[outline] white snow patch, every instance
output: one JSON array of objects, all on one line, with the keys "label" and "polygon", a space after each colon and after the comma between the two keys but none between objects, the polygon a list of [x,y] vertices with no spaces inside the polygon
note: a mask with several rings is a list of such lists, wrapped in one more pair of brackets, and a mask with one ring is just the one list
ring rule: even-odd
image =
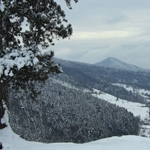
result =
[{"label": "white snow patch", "polygon": [[[13,132],[9,124],[7,125],[9,126],[4,129],[0,130],[0,141],[2,142],[4,150],[149,150],[150,144],[150,139],[148,138],[136,136],[130,136],[114,137],[103,139],[87,143],[83,144],[65,143],[55,143],[47,144],[36,142],[30,142],[25,140],[21,138]],[[8,116],[6,112],[5,115],[5,119],[8,120]]]},{"label": "white snow patch", "polygon": [[100,91],[96,89],[94,89],[94,94],[91,94],[94,96],[100,99],[102,99],[113,104],[117,104],[116,105],[124,108],[128,110],[128,111],[133,113],[135,117],[136,116],[140,116],[140,117],[143,121],[144,119],[149,117],[148,111],[149,113],[149,109],[147,106],[146,108],[144,104],[142,104],[135,102],[130,102],[122,99],[118,99],[118,101],[116,97],[106,93]]},{"label": "white snow patch", "polygon": [[125,88],[127,91],[130,91],[134,93],[137,93],[144,97],[148,99],[149,97],[146,95],[149,94],[150,96],[150,91],[148,90],[137,88],[132,87],[134,86],[123,84],[117,83],[113,83],[113,85],[114,85]]}]

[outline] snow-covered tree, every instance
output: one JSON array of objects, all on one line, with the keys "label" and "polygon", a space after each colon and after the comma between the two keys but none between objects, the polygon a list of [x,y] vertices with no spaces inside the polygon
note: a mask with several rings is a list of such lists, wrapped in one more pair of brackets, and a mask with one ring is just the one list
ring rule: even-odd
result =
[{"label": "snow-covered tree", "polygon": [[[54,51],[46,52],[44,54],[44,49],[51,45],[54,45],[54,39],[63,39],[71,36],[72,32],[72,28],[71,24],[68,24],[65,17],[65,13],[58,4],[55,0],[1,0],[0,5],[1,9],[0,10],[0,119],[3,114],[1,107],[2,107],[2,99],[7,100],[7,92],[10,80],[12,82],[14,87],[20,86],[25,83],[32,80],[38,81],[40,80],[44,80],[47,78],[49,73],[53,72],[58,73],[62,72],[60,65],[54,64],[52,59],[54,55]],[[71,9],[71,0],[65,0],[67,6]],[[77,0],[72,1],[77,2]]]}]

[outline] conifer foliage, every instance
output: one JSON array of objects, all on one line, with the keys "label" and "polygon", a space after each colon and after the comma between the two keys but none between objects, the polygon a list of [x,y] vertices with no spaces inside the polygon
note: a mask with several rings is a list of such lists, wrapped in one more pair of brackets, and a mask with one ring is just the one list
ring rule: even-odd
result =
[{"label": "conifer foliage", "polygon": [[[28,0],[1,0],[1,10],[0,14],[1,24],[1,33],[0,31],[1,36],[0,41],[1,41],[0,52],[0,67],[1,65],[0,73],[1,81],[13,76],[20,71],[27,72],[28,74],[32,72],[33,73],[43,71],[43,66],[46,73],[47,72],[61,72],[59,66],[53,65],[51,57],[55,56],[53,52],[47,53],[43,55],[40,49],[45,49],[50,45],[54,45],[54,39],[58,39],[62,38],[63,39],[71,36],[72,32],[72,28],[71,24],[67,24],[67,20],[65,18],[65,12],[61,8],[61,6],[57,4],[54,0],[38,0],[34,1]],[[65,0],[65,1],[69,8],[71,8],[71,1]],[[29,76],[33,78],[36,76]]]},{"label": "conifer foliage", "polygon": [[[54,45],[54,39],[63,39],[71,36],[72,32],[73,32],[71,24],[67,23],[65,16],[65,12],[61,8],[61,6],[56,3],[55,0],[1,0],[0,5],[1,9],[0,10],[0,84],[1,88],[5,83],[7,89],[9,81],[13,82],[13,86],[17,87],[24,84],[24,83],[32,80],[36,81],[43,80],[47,79],[49,73],[61,73],[62,71],[61,67],[57,64],[54,64],[53,60],[54,52],[52,51],[44,53],[44,49],[49,47],[50,45]],[[71,9],[71,0],[65,0],[67,6]],[[1,102],[3,98],[8,96],[3,96],[1,91],[0,98]],[[75,3],[78,0],[74,0]]]},{"label": "conifer foliage", "polygon": [[[55,76],[48,79],[45,84],[39,83],[35,85],[36,88],[41,90],[41,92],[33,102],[29,95],[30,91],[25,92],[22,89],[18,90],[17,94],[14,94],[13,89],[10,93],[10,97],[9,101],[11,106],[10,111],[10,121],[13,131],[22,137],[27,140],[33,141],[48,142],[68,142],[83,143],[92,141],[108,137],[126,135],[137,135],[139,131],[139,118],[133,116],[133,114],[125,109],[109,103],[105,101],[92,96],[91,93],[83,92],[83,89],[78,88],[73,85],[69,84],[63,80],[59,80]],[[64,76],[64,74],[60,74],[59,76]],[[68,76],[68,81],[70,79]]]}]

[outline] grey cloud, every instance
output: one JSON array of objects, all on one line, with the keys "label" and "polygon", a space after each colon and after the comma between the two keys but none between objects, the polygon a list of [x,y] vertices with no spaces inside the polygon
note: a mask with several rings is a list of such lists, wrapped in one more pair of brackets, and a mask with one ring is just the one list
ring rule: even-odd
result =
[{"label": "grey cloud", "polygon": [[[146,68],[150,68],[149,66],[150,62],[150,46],[149,42],[150,36],[150,32],[149,28],[150,22],[150,1],[148,0],[88,0],[79,0],[78,4],[73,4],[73,8],[71,11],[63,4],[67,17],[68,21],[73,25],[74,34],[82,32],[95,33],[100,33],[104,31],[110,31],[109,34],[112,33],[111,38],[105,38],[101,37],[88,39],[74,39],[73,37],[69,40],[60,40],[60,42],[56,42],[56,46],[54,48],[56,56],[63,59],[86,62],[91,63],[95,63],[105,58],[110,56],[118,58],[130,63]],[[122,34],[125,36],[116,36],[117,32]],[[56,0],[63,3],[65,2],[62,0]]]},{"label": "grey cloud", "polygon": [[128,19],[127,15],[126,15],[121,12],[113,12],[115,13],[110,13],[109,16],[108,15],[105,23],[113,24],[122,22],[127,20]]}]

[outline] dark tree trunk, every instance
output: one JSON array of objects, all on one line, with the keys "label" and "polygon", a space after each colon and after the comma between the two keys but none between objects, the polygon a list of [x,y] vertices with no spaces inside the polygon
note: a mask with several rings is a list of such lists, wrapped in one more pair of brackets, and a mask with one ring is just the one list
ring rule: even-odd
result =
[{"label": "dark tree trunk", "polygon": [[5,126],[6,128],[6,124],[1,123],[1,117],[2,119],[5,111],[5,108],[3,106],[3,100],[7,106],[8,108],[8,83],[6,82],[2,82],[4,83],[0,83],[0,129],[4,128]]},{"label": "dark tree trunk", "polygon": [[[2,39],[2,16],[0,14],[0,58],[3,50]],[[1,1],[2,0],[0,0],[0,1]]]},{"label": "dark tree trunk", "polygon": [[[0,129],[1,129],[7,126],[6,125],[6,124],[1,123],[1,118],[3,117],[4,113],[5,110],[3,106],[3,101],[2,103],[3,99],[6,103],[7,106],[8,104],[8,83],[6,82],[1,83],[1,80],[0,82]],[[2,16],[0,16],[0,57],[2,57],[3,50],[2,39]]]},{"label": "dark tree trunk", "polygon": [[2,143],[0,141],[0,149],[3,149]]}]

